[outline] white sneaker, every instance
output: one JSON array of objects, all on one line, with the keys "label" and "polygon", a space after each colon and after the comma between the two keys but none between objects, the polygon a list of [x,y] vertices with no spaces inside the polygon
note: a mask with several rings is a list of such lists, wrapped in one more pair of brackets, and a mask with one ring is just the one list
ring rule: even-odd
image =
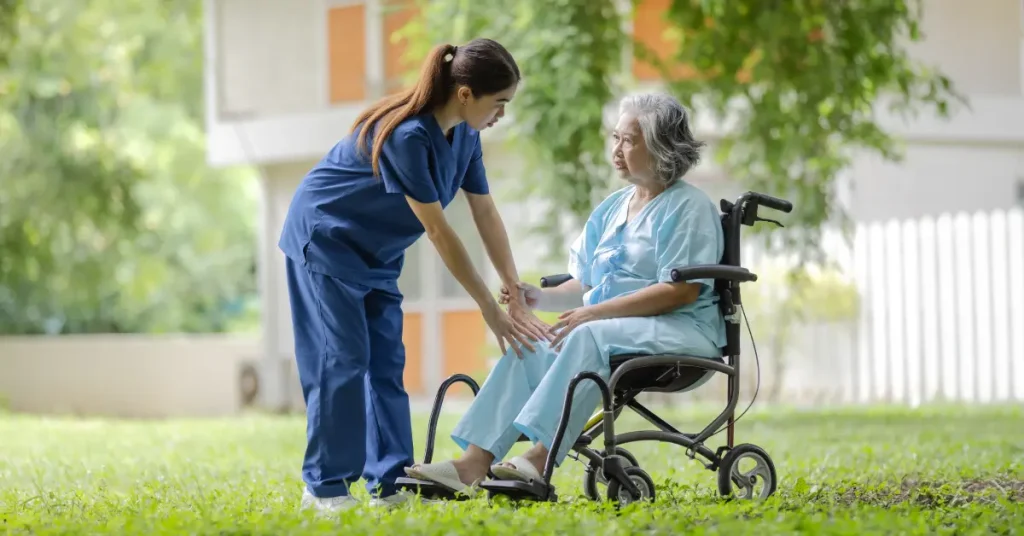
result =
[{"label": "white sneaker", "polygon": [[[415,499],[416,495],[404,490],[382,498],[373,497],[368,504],[372,507],[389,509],[404,505]],[[426,502],[424,499],[420,502]]]},{"label": "white sneaker", "polygon": [[320,498],[313,495],[308,489],[304,489],[300,509],[304,510],[312,508],[321,513],[334,513],[349,509],[358,505],[360,501],[350,496],[343,496],[328,498]]}]

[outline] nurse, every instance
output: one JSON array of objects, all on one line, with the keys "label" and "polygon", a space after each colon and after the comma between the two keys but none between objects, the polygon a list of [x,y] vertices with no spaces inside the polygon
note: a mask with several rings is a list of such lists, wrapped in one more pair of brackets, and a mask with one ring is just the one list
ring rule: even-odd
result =
[{"label": "nurse", "polygon": [[[555,288],[540,289],[524,283],[503,288],[503,299],[513,301],[523,292],[530,306],[541,310],[563,312],[551,331],[555,338],[542,342],[522,360],[507,351],[487,378],[472,405],[454,429],[452,438],[465,452],[458,460],[409,467],[405,472],[416,478],[434,481],[461,492],[481,481],[490,469],[499,479],[539,480],[551,446],[571,379],[582,371],[594,371],[607,380],[610,375],[609,359],[612,354],[643,353],[678,353],[699,357],[718,357],[725,342],[725,328],[712,279],[677,283],[670,278],[673,267],[719,263],[724,249],[724,237],[717,208],[707,195],[683,178],[698,162],[703,143],[694,139],[686,109],[671,96],[644,93],[624,99],[613,135],[612,161],[619,176],[630,184],[605,199],[592,213],[569,253],[568,270],[573,279]],[[594,382],[582,382],[576,389],[566,433],[554,460],[560,465],[602,397]],[[529,438],[534,445],[524,454],[500,464],[521,434]]]},{"label": "nurse", "polygon": [[478,39],[461,46],[437,45],[426,59],[415,87],[381,100],[359,115],[349,135],[336,144],[308,173],[293,196],[278,245],[284,253],[299,377],[307,409],[307,443],[301,472],[305,485],[301,506],[332,512],[358,504],[349,494],[351,485],[363,477],[376,505],[391,506],[407,500],[407,495],[396,493],[394,481],[414,459],[409,400],[403,385],[404,364],[402,296],[397,285],[406,250],[425,233],[454,276],[476,302],[502,350],[518,354],[534,350],[533,342],[549,337],[543,324],[524,304],[514,299],[505,312],[485,284],[442,211],[462,189],[486,250],[504,285],[513,287],[519,279],[503,224],[489,193],[479,132],[497,123],[516,91],[521,76],[513,57],[494,40]]}]

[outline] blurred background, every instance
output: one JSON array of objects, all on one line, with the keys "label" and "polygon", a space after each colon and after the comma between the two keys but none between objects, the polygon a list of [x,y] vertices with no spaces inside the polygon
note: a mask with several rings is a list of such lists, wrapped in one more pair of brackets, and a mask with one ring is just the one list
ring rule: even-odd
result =
[{"label": "blurred background", "polygon": [[[686,178],[719,200],[755,190],[793,201],[793,214],[760,214],[784,222],[786,229],[754,228],[745,235],[744,264],[761,276],[743,293],[761,368],[744,367],[747,382],[760,381],[759,404],[795,405],[978,403],[1024,399],[1024,1],[890,0],[767,2],[763,0],[430,0],[0,0],[0,408],[18,412],[131,417],[225,416],[252,410],[291,412],[304,410],[294,367],[288,301],[277,239],[291,195],[306,171],[343,135],[367,103],[408,86],[431,45],[486,36],[502,42],[515,56],[525,78],[504,122],[484,133],[487,170],[525,280],[565,270],[566,247],[595,203],[614,189],[606,136],[622,94],[654,90],[671,92],[692,108],[698,136],[710,142],[704,162]],[[475,306],[424,238],[409,251],[401,284],[405,297],[406,385],[418,408],[429,403],[444,377],[465,372],[482,381],[497,351]],[[461,196],[447,211],[481,270],[499,287]],[[665,398],[662,403],[724,402],[724,380],[695,393]],[[744,360],[756,355],[745,334]]]}]

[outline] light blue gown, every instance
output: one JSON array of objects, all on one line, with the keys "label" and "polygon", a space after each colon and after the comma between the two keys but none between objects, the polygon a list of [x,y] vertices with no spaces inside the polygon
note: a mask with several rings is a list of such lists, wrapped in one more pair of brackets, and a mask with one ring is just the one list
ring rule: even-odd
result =
[{"label": "light blue gown", "polygon": [[[525,352],[521,360],[510,348],[487,377],[472,405],[454,429],[451,437],[464,451],[471,443],[493,454],[496,461],[503,459],[521,434],[551,449],[570,380],[581,371],[594,371],[607,380],[610,375],[609,356],[628,353],[672,353],[703,357],[718,357],[725,342],[725,328],[711,280],[699,280],[702,285],[698,300],[669,313],[652,317],[630,317],[599,320],[577,326],[565,339],[561,351],[556,353],[543,341],[534,344],[536,352]],[[630,222],[626,222],[628,205],[636,188],[631,185],[612,194],[592,212],[582,233],[571,248],[567,271],[587,289],[583,297],[584,304],[592,305],[629,294],[659,282],[671,282],[671,269],[681,266],[718,263],[723,255],[724,239],[717,208],[705,193],[688,183],[679,180],[647,204]],[[587,381],[577,387],[566,433],[555,459],[560,465],[602,397],[595,383]]]}]

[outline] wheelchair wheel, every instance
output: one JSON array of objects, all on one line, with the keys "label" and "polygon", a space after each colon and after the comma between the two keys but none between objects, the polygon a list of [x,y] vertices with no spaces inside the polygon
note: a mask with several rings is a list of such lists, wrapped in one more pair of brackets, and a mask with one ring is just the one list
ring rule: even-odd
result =
[{"label": "wheelchair wheel", "polygon": [[617,480],[613,480],[608,484],[607,497],[619,507],[626,506],[635,502],[644,501],[649,501],[653,502],[655,498],[655,486],[651,477],[643,470],[640,467],[632,466],[625,469],[627,475],[640,492],[640,496],[635,496]]},{"label": "wheelchair wheel", "polygon": [[[755,445],[749,444],[741,444],[728,451],[723,457],[718,470],[718,487],[721,495],[728,498],[753,499],[765,499],[769,497],[777,490],[777,475],[775,467],[771,459],[763,449]],[[741,462],[753,462],[742,467]]]},{"label": "wheelchair wheel", "polygon": [[[591,463],[586,466],[583,485],[584,491],[584,495],[589,499],[595,501],[601,500],[602,494],[597,485],[608,486],[608,481],[604,474],[601,466]],[[634,455],[624,448],[616,447],[615,451],[617,455],[625,459],[627,466],[639,467],[639,463]],[[603,449],[597,452],[602,458],[607,457]]]}]

